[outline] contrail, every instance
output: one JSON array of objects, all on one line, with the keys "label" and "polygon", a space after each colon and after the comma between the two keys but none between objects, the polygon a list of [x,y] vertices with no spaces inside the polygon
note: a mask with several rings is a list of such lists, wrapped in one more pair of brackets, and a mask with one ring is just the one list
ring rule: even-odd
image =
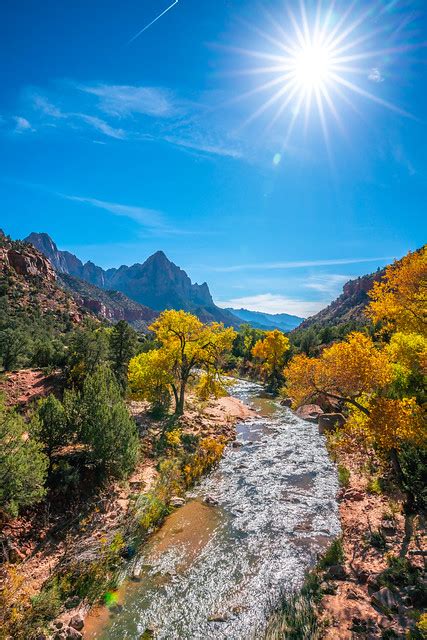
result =
[{"label": "contrail", "polygon": [[156,22],[172,8],[177,4],[179,0],[175,0],[174,2],[159,15],[131,38],[128,42],[127,44],[131,43],[136,39]]}]

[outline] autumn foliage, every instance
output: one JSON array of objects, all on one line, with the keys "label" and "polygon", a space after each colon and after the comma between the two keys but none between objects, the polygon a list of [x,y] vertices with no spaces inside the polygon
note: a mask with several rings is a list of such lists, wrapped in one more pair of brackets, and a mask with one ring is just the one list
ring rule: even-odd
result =
[{"label": "autumn foliage", "polygon": [[310,401],[317,395],[321,394],[347,402],[354,405],[362,394],[382,388],[392,380],[393,372],[390,361],[386,353],[375,346],[371,338],[359,332],[354,332],[348,336],[346,340],[335,344],[324,350],[319,358],[310,358],[304,355],[298,355],[294,357],[285,371],[288,390],[297,405]]},{"label": "autumn foliage", "polygon": [[387,327],[393,330],[419,333],[425,336],[427,329],[427,247],[426,246],[414,253],[410,253],[400,260],[387,267],[385,277],[379,282],[375,283],[370,295],[371,302],[366,311],[367,315],[375,322],[381,322]]},{"label": "autumn foliage", "polygon": [[345,429],[348,435],[353,434],[390,458],[398,470],[397,453],[405,447],[414,446],[419,450],[427,448],[426,420],[423,414],[425,405],[425,381],[427,358],[427,272],[426,247],[417,252],[410,253],[401,260],[387,267],[383,280],[375,284],[371,294],[372,300],[365,313],[380,327],[377,336],[373,339],[364,333],[354,332],[343,341],[326,348],[317,358],[310,358],[302,354],[296,355],[285,369],[286,390],[297,406],[325,396],[341,401],[348,408],[349,414]]},{"label": "autumn foliage", "polygon": [[284,363],[284,358],[290,347],[289,339],[279,330],[267,331],[264,338],[257,341],[252,350],[252,354],[260,363],[261,373],[271,390],[275,390],[280,382]]},{"label": "autumn foliage", "polygon": [[164,403],[173,394],[176,415],[181,415],[184,409],[185,395],[191,378],[195,376],[197,371],[202,373],[201,384],[201,394],[207,396],[212,393],[219,394],[222,388],[221,372],[225,355],[230,352],[236,334],[232,328],[225,328],[222,323],[203,324],[196,316],[183,311],[165,310],[150,327],[154,333],[160,348],[139,355],[131,360],[129,366],[129,380],[131,391],[153,403]]}]

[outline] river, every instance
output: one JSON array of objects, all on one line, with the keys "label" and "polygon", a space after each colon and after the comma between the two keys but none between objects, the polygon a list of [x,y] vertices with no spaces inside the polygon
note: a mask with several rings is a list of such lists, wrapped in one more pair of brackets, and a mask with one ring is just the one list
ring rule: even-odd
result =
[{"label": "river", "polygon": [[[229,446],[219,466],[190,493],[188,502],[172,514],[151,538],[138,562],[139,580],[127,580],[119,592],[119,602],[112,610],[102,609],[88,618],[85,638],[101,640],[139,640],[147,629],[151,629],[156,640],[192,640],[211,639],[244,640],[261,637],[267,611],[283,590],[290,593],[301,586],[306,569],[315,564],[317,557],[340,531],[336,494],[338,488],[335,468],[328,457],[323,436],[319,435],[317,425],[302,420],[272,399],[264,397],[260,385],[245,381],[238,381],[231,394],[257,409],[259,417],[237,424],[237,446]],[[210,498],[214,505],[205,503],[206,497]]]}]

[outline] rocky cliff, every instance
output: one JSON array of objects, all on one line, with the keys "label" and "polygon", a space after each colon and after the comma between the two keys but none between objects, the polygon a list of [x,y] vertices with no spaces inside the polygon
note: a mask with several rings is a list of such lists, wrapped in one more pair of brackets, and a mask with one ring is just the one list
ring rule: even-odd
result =
[{"label": "rocky cliff", "polygon": [[58,274],[58,279],[66,290],[68,290],[76,301],[78,305],[92,312],[97,316],[110,322],[115,323],[121,320],[125,320],[136,329],[142,331],[146,332],[150,323],[157,317],[158,313],[151,309],[132,300],[122,293],[118,291],[114,291],[104,290],[96,286],[65,273]]},{"label": "rocky cliff", "polygon": [[323,326],[326,325],[336,325],[348,322],[354,322],[362,324],[368,321],[363,311],[369,302],[369,292],[372,288],[375,281],[379,281],[383,276],[386,270],[378,270],[377,272],[363,276],[348,282],[344,285],[342,294],[327,307],[304,321],[297,329],[305,329],[313,325]]},{"label": "rocky cliff", "polygon": [[72,253],[59,250],[55,243],[47,233],[35,233],[33,232],[23,240],[33,245],[50,260],[56,271],[77,277],[97,286],[102,287],[106,286],[104,270],[93,263],[89,261],[84,263]]},{"label": "rocky cliff", "polygon": [[63,314],[72,321],[78,323],[83,319],[83,312],[70,294],[65,292],[57,281],[57,275],[50,261],[32,245],[18,241],[14,241],[0,234],[0,270],[1,296],[6,299],[9,310],[23,310],[27,313],[45,313]]}]

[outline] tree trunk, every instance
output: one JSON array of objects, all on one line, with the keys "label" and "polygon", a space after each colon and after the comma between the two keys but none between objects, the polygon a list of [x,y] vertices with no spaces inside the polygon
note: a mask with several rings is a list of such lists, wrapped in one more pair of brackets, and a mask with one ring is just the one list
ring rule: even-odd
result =
[{"label": "tree trunk", "polygon": [[407,513],[411,513],[415,511],[415,507],[416,501],[414,494],[409,490],[403,486],[404,478],[397,451],[394,447],[390,453],[390,457],[393,469],[396,475],[401,488],[405,496],[405,503],[404,508]]},{"label": "tree trunk", "polygon": [[179,396],[177,399],[176,404],[175,415],[178,416],[182,416],[184,412],[185,396],[185,382],[182,382],[180,388],[179,392]]}]

